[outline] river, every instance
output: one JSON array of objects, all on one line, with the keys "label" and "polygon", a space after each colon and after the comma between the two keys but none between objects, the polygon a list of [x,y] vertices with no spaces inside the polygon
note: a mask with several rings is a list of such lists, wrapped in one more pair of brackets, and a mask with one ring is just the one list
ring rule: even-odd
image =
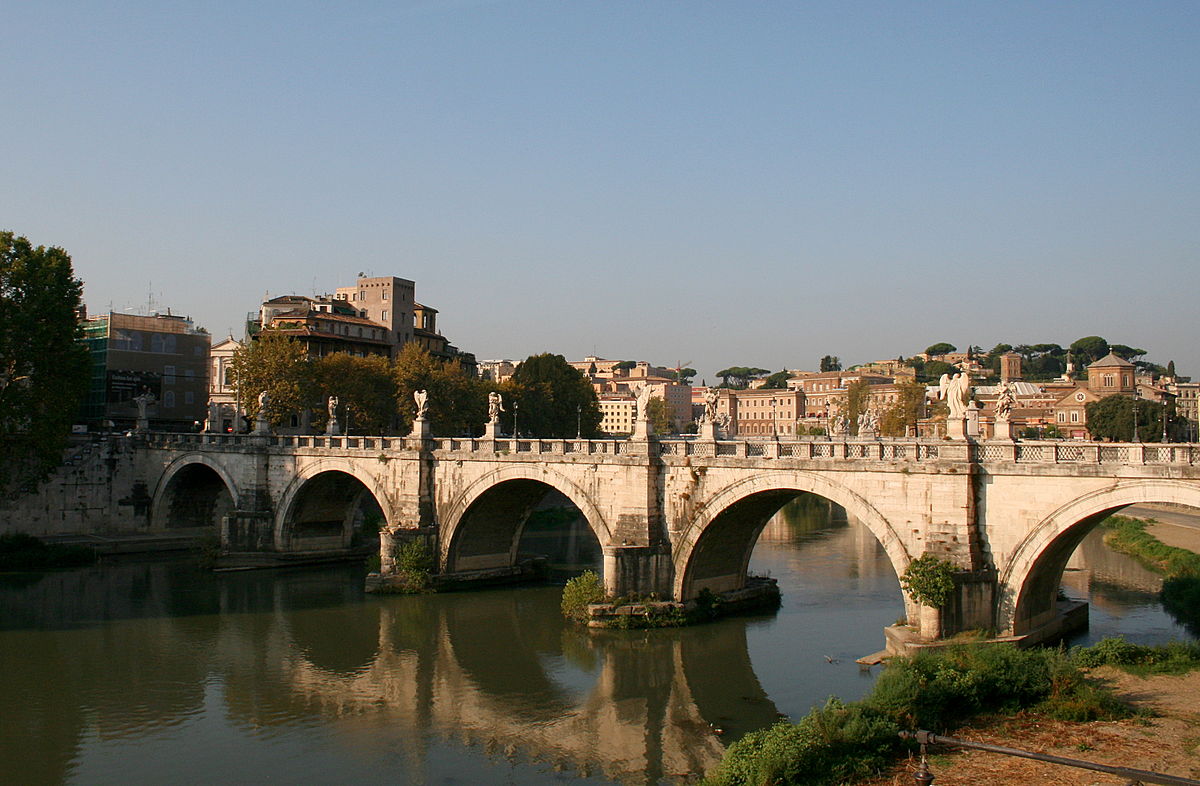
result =
[{"label": "river", "polygon": [[[883,648],[882,628],[900,617],[902,603],[896,578],[879,545],[862,525],[813,509],[790,508],[769,523],[754,552],[752,571],[779,579],[785,602],[778,612],[674,630],[588,632],[563,625],[557,610],[559,588],[533,587],[410,597],[364,596],[361,566],[213,574],[188,559],[125,560],[73,571],[0,577],[0,781],[19,783],[278,783],[529,784],[687,781],[717,763],[726,743],[781,716],[796,718],[830,695],[856,700],[868,690],[878,669],[861,670],[854,658]],[[1066,593],[1092,602],[1091,627],[1080,642],[1122,633],[1140,641],[1158,642],[1187,635],[1161,609],[1155,597],[1158,580],[1131,560],[1106,549],[1095,532],[1077,552],[1063,580]]]}]

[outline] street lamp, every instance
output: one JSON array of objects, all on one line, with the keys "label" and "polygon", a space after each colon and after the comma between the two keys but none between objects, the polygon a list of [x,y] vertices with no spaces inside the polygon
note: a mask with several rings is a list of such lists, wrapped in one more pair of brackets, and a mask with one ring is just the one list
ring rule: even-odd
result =
[{"label": "street lamp", "polygon": [[1162,419],[1162,442],[1165,443],[1168,441],[1168,411],[1167,402],[1164,396],[1163,404]]},{"label": "street lamp", "polygon": [[1138,409],[1137,405],[1138,399],[1138,394],[1135,390],[1135,395],[1133,401],[1133,434],[1132,441],[1135,443],[1139,442],[1138,425]]},{"label": "street lamp", "polygon": [[777,400],[774,396],[770,400],[772,411],[772,435],[774,440],[778,442],[777,421],[777,412],[776,408]]},{"label": "street lamp", "polygon": [[581,439],[581,417],[582,405],[577,405],[577,435],[576,439],[579,440]]},{"label": "street lamp", "polygon": [[513,438],[514,440],[519,438],[519,434],[517,426],[517,417],[519,406],[518,402],[513,401]]}]

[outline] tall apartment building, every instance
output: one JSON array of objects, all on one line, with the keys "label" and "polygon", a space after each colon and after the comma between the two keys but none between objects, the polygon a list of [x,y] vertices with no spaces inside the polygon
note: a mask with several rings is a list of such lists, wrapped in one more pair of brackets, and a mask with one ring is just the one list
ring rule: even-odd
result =
[{"label": "tall apartment building", "polygon": [[360,356],[380,354],[395,358],[406,344],[415,342],[440,359],[459,363],[467,373],[475,374],[477,370],[474,356],[455,347],[436,328],[437,309],[415,302],[415,282],[397,277],[360,277],[354,286],[337,288],[333,295],[308,296],[288,295],[264,300],[258,312],[247,317],[247,334],[253,338],[263,327],[279,330],[303,343],[312,358],[340,351]]},{"label": "tall apartment building", "polygon": [[209,357],[211,338],[207,332],[194,326],[190,318],[168,314],[136,315],[112,312],[88,318],[83,323],[84,340],[91,354],[92,364],[91,384],[82,415],[92,429],[131,428],[136,425],[138,410],[133,398],[148,393],[154,398],[147,409],[151,429],[186,431],[205,419],[207,410]]}]

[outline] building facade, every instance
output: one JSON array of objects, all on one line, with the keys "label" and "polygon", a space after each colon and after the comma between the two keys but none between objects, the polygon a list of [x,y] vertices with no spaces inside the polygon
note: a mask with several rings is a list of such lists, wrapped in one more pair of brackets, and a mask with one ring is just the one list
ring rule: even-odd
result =
[{"label": "building facade", "polygon": [[127,429],[136,427],[138,416],[137,396],[148,396],[146,410],[150,428],[157,430],[190,431],[204,422],[207,410],[210,339],[208,332],[194,326],[190,318],[168,314],[136,315],[111,312],[85,319],[82,328],[92,361],[91,382],[82,417],[94,430]]}]

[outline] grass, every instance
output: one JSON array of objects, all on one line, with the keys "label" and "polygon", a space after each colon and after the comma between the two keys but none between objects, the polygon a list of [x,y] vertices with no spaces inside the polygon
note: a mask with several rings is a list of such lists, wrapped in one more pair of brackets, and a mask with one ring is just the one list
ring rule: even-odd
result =
[{"label": "grass", "polygon": [[1145,530],[1153,520],[1143,520],[1120,516],[1110,516],[1102,525],[1108,530],[1104,537],[1105,543],[1115,550],[1132,556],[1149,569],[1165,577],[1160,596],[1164,609],[1193,635],[1200,638],[1200,554],[1163,543]]}]

